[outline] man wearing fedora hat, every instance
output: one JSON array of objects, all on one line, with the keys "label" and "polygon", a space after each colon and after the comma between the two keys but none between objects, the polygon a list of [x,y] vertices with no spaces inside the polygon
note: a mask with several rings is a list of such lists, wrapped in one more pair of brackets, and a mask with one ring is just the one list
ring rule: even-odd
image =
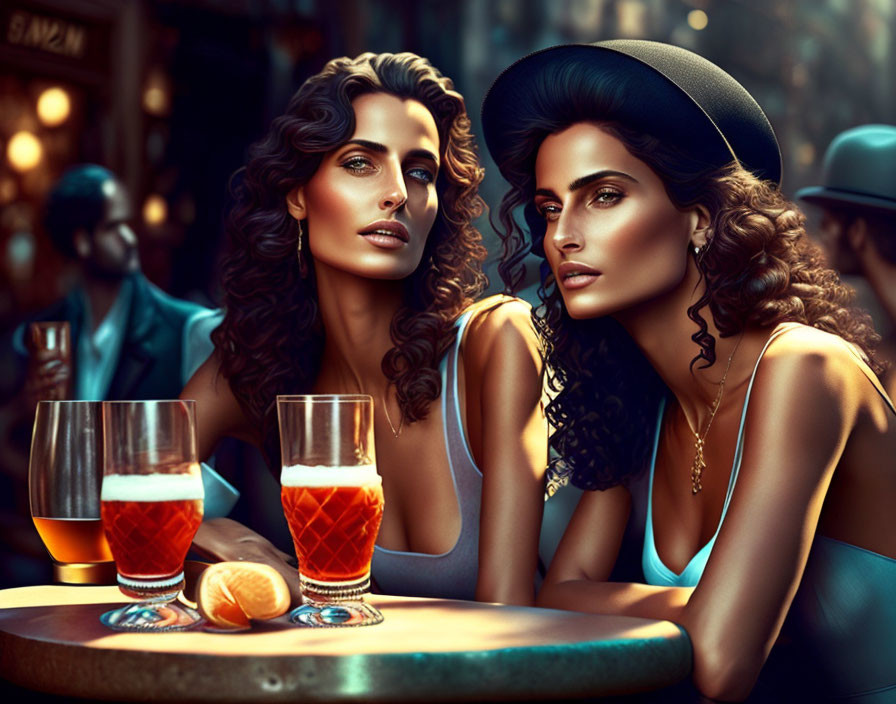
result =
[{"label": "man wearing fedora hat", "polygon": [[[823,164],[823,185],[804,188],[797,192],[796,198],[822,208],[821,237],[830,254],[832,265],[845,275],[861,275],[866,279],[888,320],[891,331],[881,346],[881,354],[892,363],[896,361],[896,310],[896,126],[877,124],[853,127],[836,136],[826,151]],[[884,381],[891,396],[896,392],[896,371],[891,367]]]}]

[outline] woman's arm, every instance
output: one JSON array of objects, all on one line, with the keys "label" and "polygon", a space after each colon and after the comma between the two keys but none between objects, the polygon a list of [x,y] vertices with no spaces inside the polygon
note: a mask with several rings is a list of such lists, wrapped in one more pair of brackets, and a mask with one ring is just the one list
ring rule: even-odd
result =
[{"label": "woman's arm", "polygon": [[200,460],[205,460],[210,457],[219,441],[227,435],[260,446],[261,439],[259,431],[253,427],[233,393],[227,380],[219,373],[220,361],[216,351],[198,368],[181,392],[180,398],[186,400],[192,399],[196,401],[197,449]]},{"label": "woman's arm", "polygon": [[693,590],[689,588],[672,589],[641,584],[607,582],[618,556],[630,510],[630,496],[627,489],[619,486],[603,491],[586,491],[581,497],[556,552],[538,596],[538,606],[587,611],[595,613],[618,614],[677,621],[682,609]]},{"label": "woman's arm", "polygon": [[534,600],[534,580],[537,567],[537,553],[544,498],[544,476],[547,460],[547,431],[541,407],[542,365],[528,304],[514,298],[478,315],[472,322],[463,345],[464,366],[468,389],[472,380],[479,390],[479,408],[473,410],[469,405],[472,394],[468,394],[467,426],[479,421],[479,432],[472,444],[479,449],[477,458],[483,477],[479,546],[479,570],[475,599],[481,601],[531,605]]},{"label": "woman's arm", "polygon": [[[213,354],[196,372],[181,392],[180,399],[195,399],[197,407],[197,441],[199,458],[205,459],[211,455],[220,439],[226,435],[260,446],[260,434],[251,424],[239,404],[226,380],[219,373],[219,362],[217,354]],[[202,556],[215,561],[246,560],[270,565],[283,575],[289,586],[294,604],[302,601],[297,571],[292,557],[280,551],[262,536],[237,522],[226,518],[215,518],[202,523],[194,539],[193,549]]]},{"label": "woman's arm", "polygon": [[694,683],[701,692],[713,698],[737,700],[747,697],[776,640],[801,580],[830,482],[863,405],[881,401],[841,341],[810,329],[783,336],[770,347],[757,373],[746,421],[742,464],[729,509],[702,578],[678,621],[689,632],[694,648]]}]

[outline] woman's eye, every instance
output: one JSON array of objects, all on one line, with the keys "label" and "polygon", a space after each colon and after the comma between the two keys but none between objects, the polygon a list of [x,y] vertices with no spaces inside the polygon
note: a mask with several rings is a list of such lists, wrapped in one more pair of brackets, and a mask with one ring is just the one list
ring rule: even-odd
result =
[{"label": "woman's eye", "polygon": [[374,169],[373,163],[368,158],[361,156],[352,156],[342,162],[340,166],[353,173],[365,173]]},{"label": "woman's eye", "polygon": [[426,184],[432,183],[435,179],[434,174],[428,169],[421,167],[413,167],[406,172],[407,176],[416,181]]},{"label": "woman's eye", "polygon": [[561,210],[560,206],[552,203],[546,203],[538,206],[537,210],[546,221],[551,222],[556,221],[559,217]]},{"label": "woman's eye", "polygon": [[624,197],[622,193],[613,189],[601,189],[595,193],[592,202],[601,205],[610,205],[616,203]]}]

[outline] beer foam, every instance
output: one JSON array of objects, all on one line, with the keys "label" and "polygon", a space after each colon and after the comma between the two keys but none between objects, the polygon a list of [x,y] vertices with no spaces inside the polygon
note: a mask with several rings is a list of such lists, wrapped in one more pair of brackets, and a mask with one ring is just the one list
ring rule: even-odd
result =
[{"label": "beer foam", "polygon": [[381,478],[377,473],[374,464],[351,466],[318,466],[295,465],[282,467],[281,482],[282,486],[307,487],[319,487],[342,486],[358,487],[381,484]]},{"label": "beer foam", "polygon": [[113,474],[102,477],[101,501],[136,501],[140,502],[186,500],[200,500],[205,497],[201,475],[198,470],[193,474],[171,474],[155,473],[143,475],[129,475]]}]

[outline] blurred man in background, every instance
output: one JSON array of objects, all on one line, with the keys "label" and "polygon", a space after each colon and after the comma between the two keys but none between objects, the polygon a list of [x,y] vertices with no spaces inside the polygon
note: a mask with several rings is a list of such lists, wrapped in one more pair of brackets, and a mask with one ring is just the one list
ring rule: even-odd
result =
[{"label": "blurred man in background", "polygon": [[[67,171],[49,194],[46,210],[46,229],[58,251],[77,264],[78,283],[65,298],[27,321],[68,321],[70,325],[73,366],[73,398],[81,400],[153,399],[176,398],[184,384],[213,349],[208,335],[220,319],[216,313],[197,304],[173,298],[150,283],[141,273],[136,237],[129,224],[132,212],[126,189],[111,172],[101,166],[79,165]],[[43,390],[67,371],[51,361],[34,367],[27,381],[29,396],[41,398]],[[14,346],[24,356],[25,323],[14,334]]]},{"label": "blurred man in background", "polygon": [[[61,381],[66,383],[69,398],[80,400],[140,400],[177,398],[185,383],[213,350],[210,332],[221,320],[221,314],[197,304],[171,297],[149,282],[141,272],[136,236],[129,223],[133,214],[126,189],[113,173],[99,165],[85,164],[69,169],[51,191],[46,201],[45,227],[55,247],[75,264],[76,283],[68,295],[48,308],[26,319],[13,333],[12,344],[16,368],[10,371],[22,385],[3,410],[6,431],[0,441],[5,499],[0,514],[6,546],[2,551],[4,586],[46,581],[49,565],[30,520],[27,497],[27,473],[31,426],[37,401],[53,397]],[[58,355],[27,348],[25,342],[31,322],[64,321],[70,325],[71,364],[61,363]],[[203,465],[206,517],[227,515],[239,494],[211,468]]]},{"label": "blurred man in background", "polygon": [[891,397],[896,396],[896,126],[876,124],[854,127],[837,135],[826,151],[823,168],[823,185],[801,189],[796,195],[798,199],[822,208],[821,239],[831,258],[831,265],[845,275],[860,275],[866,279],[886,319],[877,322],[884,337],[880,349],[881,356],[893,365],[885,378],[885,384]]}]

